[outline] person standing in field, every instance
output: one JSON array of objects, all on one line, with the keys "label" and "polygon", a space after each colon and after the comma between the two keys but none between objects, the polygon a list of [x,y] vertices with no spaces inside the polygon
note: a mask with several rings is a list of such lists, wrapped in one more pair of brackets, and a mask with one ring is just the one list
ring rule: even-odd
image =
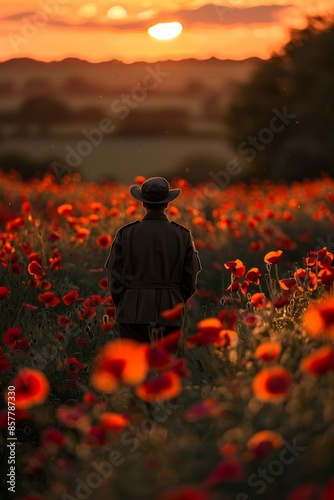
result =
[{"label": "person standing in field", "polygon": [[150,342],[150,329],[154,326],[162,331],[164,336],[181,327],[183,322],[184,312],[176,319],[164,320],[161,316],[162,312],[173,308],[180,303],[185,304],[196,292],[197,275],[202,269],[199,257],[190,230],[174,221],[170,221],[165,213],[168,204],[181,194],[181,188],[171,189],[167,180],[162,177],[153,177],[146,180],[141,187],[134,185],[130,187],[130,193],[136,200],[141,202],[146,210],[144,217],[119,228],[111,245],[108,257],[104,266],[108,271],[108,287],[116,309],[115,319],[118,324],[121,338],[128,338],[143,342]]}]

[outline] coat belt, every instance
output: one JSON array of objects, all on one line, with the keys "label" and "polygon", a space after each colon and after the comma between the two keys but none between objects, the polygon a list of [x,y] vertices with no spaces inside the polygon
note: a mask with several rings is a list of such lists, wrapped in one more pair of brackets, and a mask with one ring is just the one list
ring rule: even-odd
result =
[{"label": "coat belt", "polygon": [[161,288],[168,289],[181,289],[181,285],[179,282],[157,281],[130,281],[129,283],[128,281],[126,288],[129,289],[157,289]]}]

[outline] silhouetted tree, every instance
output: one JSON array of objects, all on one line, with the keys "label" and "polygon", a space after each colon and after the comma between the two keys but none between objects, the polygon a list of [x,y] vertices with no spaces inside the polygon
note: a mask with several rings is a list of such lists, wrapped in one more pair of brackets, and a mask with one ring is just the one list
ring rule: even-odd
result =
[{"label": "silhouetted tree", "polygon": [[62,123],[68,121],[71,117],[71,112],[64,103],[50,96],[38,96],[25,101],[20,108],[17,115],[18,121],[21,126],[30,123],[37,123],[40,128],[41,135],[46,135],[48,132],[51,125],[55,123]]},{"label": "silhouetted tree", "polygon": [[[318,176],[321,171],[331,172],[334,162],[334,145],[333,141],[334,117],[334,67],[332,63],[334,40],[334,17],[323,18],[319,17],[309,17],[307,27],[300,30],[292,30],[290,40],[285,46],[280,54],[274,54],[269,60],[261,61],[250,82],[238,87],[232,102],[225,115],[228,130],[227,137],[245,162],[244,177],[248,178],[252,176],[265,177],[275,180],[283,179],[290,180]],[[286,115],[285,122],[277,118],[273,118],[280,115]]]}]

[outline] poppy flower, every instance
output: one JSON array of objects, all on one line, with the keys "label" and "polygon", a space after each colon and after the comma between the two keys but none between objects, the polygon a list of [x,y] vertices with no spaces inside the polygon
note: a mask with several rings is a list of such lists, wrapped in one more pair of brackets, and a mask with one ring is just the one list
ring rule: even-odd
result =
[{"label": "poppy flower", "polygon": [[244,473],[241,465],[239,461],[233,457],[224,459],[224,460],[217,465],[205,481],[205,483],[208,487],[212,487],[221,482],[239,481],[243,479]]},{"label": "poppy flower", "polygon": [[64,304],[69,306],[70,305],[78,298],[79,294],[77,290],[73,290],[69,292],[62,297],[62,302],[63,300]]},{"label": "poppy flower", "polygon": [[103,277],[105,278],[101,278],[101,279],[98,283],[98,285],[101,289],[106,290],[108,290],[108,282],[107,278]]},{"label": "poppy flower", "polygon": [[285,306],[290,304],[290,301],[286,296],[282,295],[281,296],[276,299],[275,299],[273,303],[275,308],[278,309],[282,308]]},{"label": "poppy flower", "polygon": [[264,430],[256,433],[247,441],[247,446],[253,456],[260,457],[266,456],[266,455],[274,450],[279,448],[283,445],[284,441],[280,433],[268,430]]},{"label": "poppy flower", "polygon": [[261,273],[259,269],[255,267],[253,267],[248,271],[246,275],[246,279],[250,282],[254,283],[254,284],[258,285],[260,281],[259,278],[261,275]]},{"label": "poppy flower", "polygon": [[99,247],[103,248],[107,248],[111,245],[112,241],[112,237],[108,235],[100,235],[96,240],[97,243]]},{"label": "poppy flower", "polygon": [[101,350],[100,354],[96,359],[91,378],[92,386],[96,389],[103,392],[112,392],[118,389],[120,382],[130,385],[136,385],[142,382],[146,377],[149,368],[147,360],[147,344],[140,344],[134,340],[126,339],[120,340],[109,341]]},{"label": "poppy flower", "polygon": [[267,264],[277,264],[281,259],[283,252],[282,250],[277,250],[279,251],[273,251],[266,254],[264,258],[264,262]]},{"label": "poppy flower", "polygon": [[223,326],[221,322],[218,318],[212,317],[210,318],[204,319],[197,323],[197,330],[205,334],[212,334],[219,333]]},{"label": "poppy flower", "polygon": [[0,300],[2,300],[7,297],[10,292],[10,291],[7,287],[3,286],[1,286],[0,289]]},{"label": "poppy flower", "polygon": [[321,282],[328,287],[334,282],[334,267],[332,266],[325,268],[320,270],[320,271],[318,274],[318,276]]},{"label": "poppy flower", "polygon": [[129,426],[131,422],[129,417],[126,415],[115,413],[110,412],[106,412],[101,415],[100,420],[100,425],[107,431],[113,432],[117,432]]},{"label": "poppy flower", "polygon": [[254,328],[261,326],[263,321],[262,320],[261,316],[260,316],[257,314],[253,314],[251,313],[244,317],[243,322],[248,326],[253,329]]},{"label": "poppy flower", "polygon": [[44,448],[49,448],[54,452],[56,452],[57,448],[62,446],[65,443],[66,439],[64,435],[58,430],[55,428],[50,427],[44,430],[41,436],[41,439],[40,446]]},{"label": "poppy flower", "polygon": [[319,266],[323,268],[328,267],[330,266],[333,261],[333,253],[329,252],[327,249],[327,247],[323,247],[323,248],[317,251],[317,257]]},{"label": "poppy flower", "polygon": [[255,351],[255,357],[262,359],[262,360],[267,362],[271,362],[277,359],[281,352],[281,346],[279,343],[269,342],[265,342],[261,344],[260,344]]},{"label": "poppy flower", "polygon": [[161,339],[156,342],[157,347],[159,347],[168,351],[175,350],[179,347],[180,343],[180,339],[181,339],[183,335],[182,330],[178,329],[173,332],[165,336]]},{"label": "poppy flower", "polygon": [[21,334],[21,328],[19,327],[11,327],[5,332],[4,337],[4,342],[8,345],[10,345],[20,338]]},{"label": "poppy flower", "polygon": [[0,356],[0,374],[6,372],[6,371],[10,371],[12,367],[8,360],[7,360],[5,356]]},{"label": "poppy flower", "polygon": [[70,204],[62,204],[64,205],[60,205],[57,209],[58,214],[65,217],[71,214],[73,210],[73,206]]},{"label": "poppy flower", "polygon": [[168,367],[173,359],[173,356],[169,352],[164,349],[160,347],[155,347],[147,346],[147,358],[148,366],[153,370],[163,370]]},{"label": "poppy flower", "polygon": [[41,294],[37,297],[39,301],[43,302],[46,307],[55,307],[59,302],[60,304],[60,300],[59,298],[55,296],[54,292],[46,292],[43,294]]},{"label": "poppy flower", "polygon": [[223,416],[225,412],[224,413],[223,407],[223,403],[211,398],[208,398],[194,405],[193,405],[185,411],[184,417],[189,421],[193,421],[201,419],[210,417],[214,418]]},{"label": "poppy flower", "polygon": [[286,398],[293,383],[292,375],[289,370],[281,366],[276,366],[274,367],[266,368],[261,371],[254,377],[252,385],[253,391],[256,397],[263,402],[281,402]]},{"label": "poppy flower", "polygon": [[102,300],[103,300],[101,296],[102,295],[98,295],[94,294],[96,295],[92,295],[83,302],[83,306],[86,307],[94,307],[101,304]]},{"label": "poppy flower", "polygon": [[101,426],[95,425],[97,426],[92,426],[85,432],[83,442],[86,446],[92,447],[93,446],[97,446],[97,447],[105,445],[106,441],[106,429]]},{"label": "poppy flower", "polygon": [[81,227],[77,229],[76,236],[78,243],[83,243],[83,242],[85,239],[90,233],[90,232],[87,228],[83,227]]},{"label": "poppy flower", "polygon": [[24,303],[21,305],[29,310],[33,311],[38,309],[38,306],[35,306],[28,303]]},{"label": "poppy flower", "polygon": [[211,500],[211,495],[196,485],[184,485],[179,488],[167,490],[157,497],[157,500]]},{"label": "poppy flower", "polygon": [[182,312],[184,308],[184,303],[179,303],[171,309],[163,311],[161,314],[161,317],[168,321],[175,320],[181,317]]},{"label": "poppy flower", "polygon": [[10,349],[13,351],[20,351],[27,352],[29,349],[29,342],[27,338],[24,338],[20,340],[16,340],[14,343],[10,345]]},{"label": "poppy flower", "polygon": [[230,329],[234,329],[236,323],[237,317],[237,311],[234,309],[229,310],[225,309],[225,310],[220,311],[217,317],[221,322],[224,326],[225,328]]},{"label": "poppy flower", "polygon": [[228,293],[235,293],[239,291],[240,287],[240,283],[236,281],[235,281],[225,290],[227,294]]},{"label": "poppy flower", "polygon": [[238,278],[243,277],[246,271],[246,267],[244,266],[242,261],[238,259],[234,260],[236,261],[230,261],[226,263],[224,263],[225,268],[229,270],[234,277]]},{"label": "poppy flower", "polygon": [[239,338],[237,333],[232,330],[224,329],[219,332],[219,336],[218,340],[214,341],[214,346],[217,347],[222,347],[233,348],[237,346]]},{"label": "poppy flower", "polygon": [[102,332],[106,332],[110,331],[113,325],[113,323],[111,321],[108,321],[104,322],[101,326],[101,330]]},{"label": "poppy flower", "polygon": [[80,403],[73,406],[69,406],[63,405],[59,406],[56,410],[56,416],[59,422],[65,426],[71,428],[84,430],[88,428],[90,421],[90,416],[86,413],[86,409],[84,404]]},{"label": "poppy flower", "polygon": [[96,315],[96,311],[94,307],[84,307],[77,312],[78,316],[81,320],[84,320],[92,318]]},{"label": "poppy flower", "polygon": [[58,315],[58,326],[63,327],[66,329],[68,329],[72,324],[72,320],[66,316],[60,315]]},{"label": "poppy flower", "polygon": [[74,357],[71,357],[64,361],[64,366],[68,372],[77,373],[81,370],[85,368],[85,365],[81,363]]},{"label": "poppy flower", "polygon": [[[50,388],[48,380],[44,374],[44,373],[38,370],[27,368],[22,368],[9,385],[15,387],[15,407],[22,409],[26,409],[43,403],[49,394]],[[6,392],[5,398],[8,402],[8,392]]]},{"label": "poppy flower", "polygon": [[319,375],[326,372],[334,370],[334,350],[331,346],[327,345],[318,349],[307,356],[303,358],[300,364],[300,370],[314,375]]},{"label": "poppy flower", "polygon": [[303,315],[304,328],[311,337],[318,339],[334,339],[334,297],[327,296],[326,298],[310,302],[306,310]]},{"label": "poppy flower", "polygon": [[279,280],[279,283],[282,289],[286,291],[290,289],[292,293],[296,288],[296,279],[292,277],[288,278],[286,278]]},{"label": "poppy flower", "polygon": [[244,280],[241,285],[240,287],[241,291],[244,295],[246,295],[249,287],[250,282],[248,280]]},{"label": "poppy flower", "polygon": [[148,402],[163,400],[168,400],[176,397],[180,394],[182,390],[182,386],[180,377],[176,372],[170,371],[172,372],[165,373],[151,379],[136,388],[135,392],[138,397]]},{"label": "poppy flower", "polygon": [[250,302],[252,306],[257,308],[260,309],[268,307],[270,307],[270,303],[263,293],[256,293],[252,295]]}]

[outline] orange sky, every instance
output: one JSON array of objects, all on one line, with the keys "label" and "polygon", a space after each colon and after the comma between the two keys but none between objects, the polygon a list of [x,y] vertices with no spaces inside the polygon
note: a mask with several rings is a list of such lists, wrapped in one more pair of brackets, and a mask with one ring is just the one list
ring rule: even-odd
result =
[{"label": "orange sky", "polygon": [[[33,57],[40,60],[60,60],[66,57],[77,57],[91,61],[99,61],[117,59],[127,62],[142,60],[150,62],[166,59],[177,60],[190,57],[205,59],[211,57],[241,59],[252,56],[266,58],[276,51],[286,42],[290,27],[304,27],[307,14],[334,12],[334,0],[229,0],[225,2],[217,1],[214,5],[197,0],[160,2],[154,0],[114,2],[110,0],[17,0],[9,5],[8,0],[0,0],[0,60],[5,60],[15,57]],[[179,37],[170,41],[156,41],[147,34],[147,27],[162,21],[180,21],[183,26],[183,31]]]}]

